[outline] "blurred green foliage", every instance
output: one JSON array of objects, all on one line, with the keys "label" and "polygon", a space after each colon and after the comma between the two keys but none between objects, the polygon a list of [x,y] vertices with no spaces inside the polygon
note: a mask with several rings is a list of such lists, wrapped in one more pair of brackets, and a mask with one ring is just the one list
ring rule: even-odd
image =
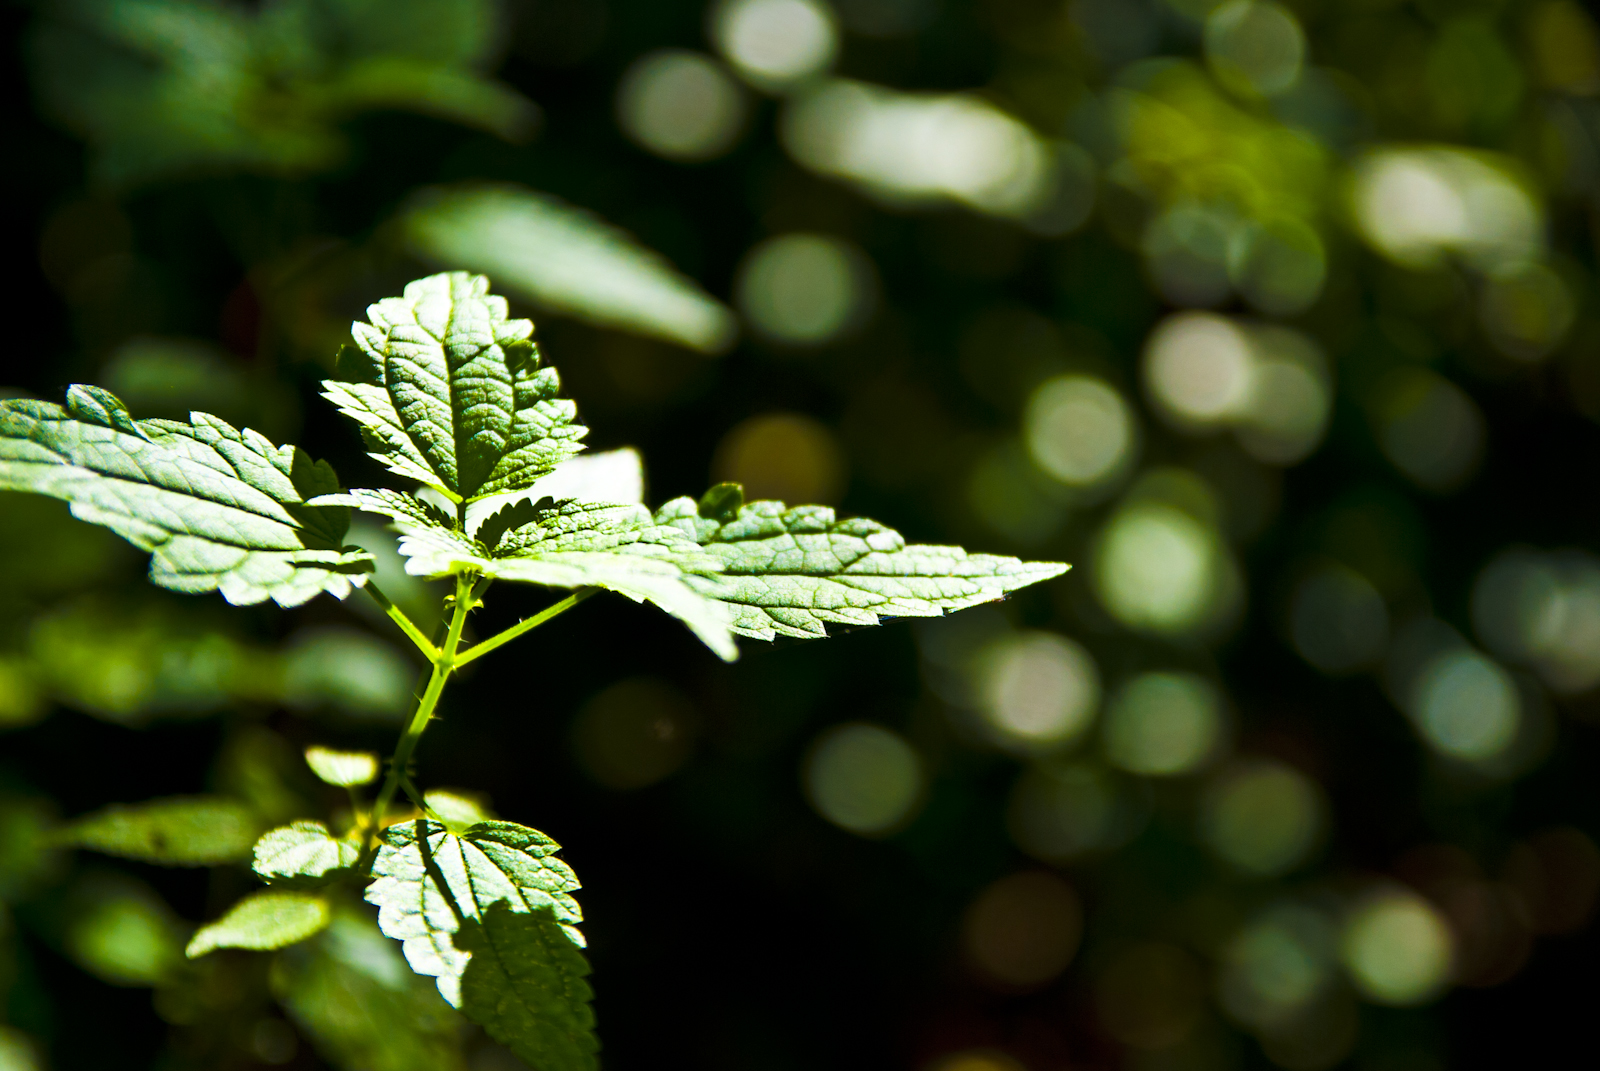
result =
[{"label": "blurred green foliage", "polygon": [[[1585,482],[1600,460],[1596,208],[1600,203],[1600,28],[1574,0],[755,0],[715,5],[622,0],[119,2],[14,7],[8,145],[26,165],[7,207],[18,316],[8,383],[44,398],[80,379],[115,387],[142,417],[204,409],[310,446],[353,482],[370,468],[356,439],[328,431],[314,388],[366,305],[434,267],[482,269],[527,306],[601,448],[637,443],[649,458],[652,503],[726,479],[888,520],[914,540],[1074,561],[1069,576],[998,608],[758,654],[724,669],[645,617],[569,615],[505,663],[476,666],[420,755],[433,780],[486,787],[498,813],[557,832],[584,874],[606,1063],[619,1067],[902,1067],[920,1070],[1504,1067],[1594,1050],[1586,990],[1596,951],[1600,517]],[[291,949],[181,956],[195,928],[254,887],[244,863],[173,872],[65,849],[73,821],[153,798],[209,796],[251,828],[318,816],[336,863],[347,801],[300,760],[304,744],[382,748],[416,681],[381,617],[353,602],[261,616],[153,591],[134,552],[49,501],[5,495],[0,507],[0,1067],[511,1068],[508,1055],[462,1023],[358,904],[333,903],[330,927]],[[384,531],[358,524],[350,538],[379,556],[379,584],[415,617],[436,619],[439,593],[404,575]]]}]

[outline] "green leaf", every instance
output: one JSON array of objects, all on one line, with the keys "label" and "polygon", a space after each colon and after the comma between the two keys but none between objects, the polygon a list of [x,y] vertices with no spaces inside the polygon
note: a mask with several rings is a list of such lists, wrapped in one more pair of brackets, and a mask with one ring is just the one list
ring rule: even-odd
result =
[{"label": "green leaf", "polygon": [[550,196],[513,185],[468,185],[423,192],[401,215],[401,230],[411,250],[442,265],[464,266],[490,274],[511,291],[552,311],[568,314],[596,324],[653,336],[703,351],[718,352],[729,348],[737,332],[733,313],[656,254],[604,220]]},{"label": "green leaf", "polygon": [[361,549],[342,547],[349,514],[342,508],[308,505],[306,500],[338,490],[334,470],[293,447],[277,447],[253,430],[240,431],[214,417],[196,412],[189,423],[160,420],[135,421],[114,395],[89,385],[71,387],[64,406],[24,399],[0,401],[0,488],[45,494],[69,502],[75,517],[107,527],[153,555],[150,576],[157,585],[189,594],[219,590],[231,604],[255,604],[270,598],[284,606],[298,605],[324,591],[343,599],[371,568],[371,556]]},{"label": "green leaf", "polygon": [[155,986],[171,982],[183,970],[184,925],[149,885],[117,872],[90,872],[53,897],[66,923],[61,942],[66,955],[89,973],[110,984],[128,986]]},{"label": "green leaf", "polygon": [[115,805],[72,822],[60,832],[61,843],[142,861],[174,866],[209,866],[248,860],[261,825],[252,809],[225,797],[168,797],[137,805]]},{"label": "green leaf", "polygon": [[395,491],[357,489],[317,501],[345,505],[391,517],[402,534],[399,550],[407,559],[407,572],[417,576],[440,577],[463,573],[561,588],[603,587],[638,601],[649,601],[681,620],[718,655],[730,661],[738,656],[728,625],[728,609],[688,583],[693,569],[716,570],[721,565],[676,527],[656,523],[644,506],[563,502],[533,508],[534,520],[497,536],[493,551],[422,499]]},{"label": "green leaf", "polygon": [[559,397],[560,379],[553,368],[541,368],[530,321],[509,319],[505,299],[488,294],[488,279],[457,272],[433,276],[407,284],[403,297],[386,299],[368,308],[371,323],[355,323],[351,329],[364,359],[345,361],[343,370],[358,377],[354,382],[327,381],[325,396],[359,424],[372,456],[398,475],[436,488],[454,503],[525,488],[582,449],[580,441],[587,429],[577,424],[574,404]]},{"label": "green leaf", "polygon": [[312,746],[305,749],[304,756],[308,765],[316,776],[327,784],[343,787],[355,787],[369,784],[376,779],[379,767],[378,757],[374,753],[340,751],[318,746]]},{"label": "green leaf", "polygon": [[490,906],[503,902],[514,912],[548,911],[574,946],[584,944],[576,925],[582,920],[581,909],[570,894],[580,886],[571,868],[553,855],[561,846],[540,832],[508,822],[486,821],[457,834],[438,822],[422,819],[385,828],[372,870],[374,880],[365,893],[366,899],[379,907],[379,926],[385,934],[402,942],[408,961],[418,973],[435,977],[441,993],[453,1005],[461,1008],[461,977],[473,953],[453,940],[465,922],[482,923]]},{"label": "green leaf", "polygon": [[480,920],[466,920],[456,938],[456,945],[470,956],[461,980],[461,1006],[464,1013],[529,1065],[542,1071],[592,1071],[598,1067],[591,988],[585,979],[589,972],[588,963],[547,908],[519,914],[502,902],[491,905]]},{"label": "green leaf", "polygon": [[366,1071],[460,1071],[466,1065],[461,1053],[461,1019],[440,997],[434,985],[410,971],[396,944],[386,939],[364,913],[336,904],[329,928],[309,940],[275,954],[270,973],[271,989],[299,1030],[323,1058],[335,1066]]},{"label": "green leaf", "polygon": [[334,837],[324,823],[302,819],[266,832],[254,843],[253,870],[263,880],[273,883],[312,885],[331,881],[355,866],[360,856],[360,846],[349,839]]},{"label": "green leaf", "polygon": [[786,508],[782,502],[764,501],[741,505],[736,485],[718,485],[698,503],[687,497],[668,502],[655,514],[656,523],[676,527],[716,560],[717,569],[694,568],[685,578],[697,591],[731,606],[733,632],[767,641],[777,636],[822,638],[828,625],[877,625],[882,617],[934,616],[997,599],[1016,589],[1060,575],[1070,567],[1062,563],[1024,563],[1015,558],[968,553],[959,547],[908,545],[899,533],[865,517],[840,521],[831,508],[816,506]]},{"label": "green leaf", "polygon": [[452,789],[430,789],[424,793],[424,801],[432,815],[442,819],[452,832],[461,833],[475,825],[495,820],[495,816],[483,795]]},{"label": "green leaf", "polygon": [[478,73],[494,53],[496,17],[490,0],[301,0],[250,6],[193,0],[60,0],[45,7],[30,40],[33,81],[47,112],[86,138],[94,150],[92,169],[97,180],[123,186],[189,174],[236,170],[294,174],[328,168],[345,156],[348,142],[337,124],[345,118],[372,109],[397,108],[429,114],[517,139],[530,129],[538,110],[519,93]]},{"label": "green leaf", "polygon": [[222,918],[199,929],[187,945],[185,955],[192,960],[219,948],[237,948],[260,951],[277,949],[305,940],[325,928],[331,919],[327,900],[313,894],[275,889],[267,889],[255,892],[236,903]]}]

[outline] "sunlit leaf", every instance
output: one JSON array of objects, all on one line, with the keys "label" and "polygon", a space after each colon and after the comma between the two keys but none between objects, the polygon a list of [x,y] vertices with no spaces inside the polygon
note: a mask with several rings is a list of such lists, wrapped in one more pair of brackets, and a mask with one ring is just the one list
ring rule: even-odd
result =
[{"label": "sunlit leaf", "polygon": [[370,1071],[459,1071],[464,1067],[460,1039],[461,1018],[442,1000],[433,984],[411,972],[396,945],[382,936],[371,919],[353,909],[335,906],[329,927],[311,939],[275,954],[270,976],[273,993],[318,1053],[335,1066]]},{"label": "sunlit leaf", "polygon": [[417,497],[392,491],[358,489],[322,500],[392,517],[402,534],[400,548],[411,574],[433,578],[465,573],[560,588],[602,587],[638,601],[649,601],[681,620],[718,655],[730,661],[737,657],[724,606],[691,586],[687,580],[690,569],[719,569],[719,565],[678,528],[656,523],[643,506],[563,502],[544,505],[528,511],[535,519],[497,536],[493,550],[465,533],[459,524]]},{"label": "sunlit leaf", "polygon": [[319,746],[312,746],[305,749],[304,756],[308,765],[318,778],[329,784],[342,787],[354,787],[368,784],[375,780],[379,769],[377,756],[369,752],[340,751]]},{"label": "sunlit leaf", "polygon": [[732,343],[736,328],[732,312],[626,233],[588,212],[541,193],[511,185],[472,185],[431,191],[418,198],[402,217],[402,230],[411,249],[443,265],[465,265],[493,276],[506,289],[550,309],[598,324],[658,337],[703,351],[722,351]]},{"label": "sunlit leaf", "polygon": [[330,921],[330,909],[326,900],[314,894],[276,889],[268,889],[255,892],[236,903],[223,917],[200,928],[187,945],[185,956],[195,958],[219,948],[236,948],[260,951],[281,948],[308,938],[325,928]]},{"label": "sunlit leaf", "polygon": [[150,576],[155,584],[188,594],[219,590],[230,603],[249,604],[271,599],[286,607],[301,604],[324,590],[343,599],[371,568],[367,552],[341,546],[349,516],[341,509],[306,505],[306,499],[338,490],[337,478],[326,462],[314,462],[296,447],[277,447],[253,430],[239,431],[211,415],[194,414],[188,424],[163,420],[135,421],[114,395],[94,387],[78,385],[68,390],[66,407],[27,399],[0,401],[0,488],[40,493],[68,501],[75,517],[107,527],[153,555]]},{"label": "sunlit leaf", "polygon": [[225,797],[169,797],[141,804],[115,805],[81,818],[64,827],[60,834],[61,843],[137,860],[174,866],[209,866],[248,860],[261,826],[252,809]]},{"label": "sunlit leaf", "polygon": [[786,508],[781,502],[763,501],[744,505],[738,486],[724,484],[710,490],[699,503],[686,497],[668,502],[655,513],[656,523],[673,526],[697,542],[720,566],[687,574],[688,583],[701,593],[725,602],[733,609],[732,629],[740,635],[769,640],[777,636],[822,637],[828,625],[876,625],[883,617],[929,617],[991,601],[1017,589],[1062,574],[1067,564],[1022,562],[1015,558],[968,553],[959,547],[908,545],[899,533],[865,517],[840,521],[831,508],[816,506]]},{"label": "sunlit leaf", "polygon": [[559,398],[560,380],[554,368],[541,368],[530,320],[509,320],[505,298],[490,295],[486,278],[459,272],[437,275],[407,284],[403,297],[386,299],[368,308],[371,323],[355,323],[351,329],[360,351],[341,360],[341,372],[353,380],[325,382],[325,396],[359,424],[372,455],[397,475],[435,487],[454,503],[525,488],[582,449],[580,440],[587,430],[577,423],[574,403]]},{"label": "sunlit leaf", "polygon": [[453,1005],[461,1007],[461,977],[473,953],[458,946],[454,938],[466,920],[480,924],[491,905],[504,902],[513,912],[549,911],[573,944],[583,943],[576,926],[582,919],[580,907],[570,894],[580,886],[571,869],[554,855],[560,846],[542,833],[513,823],[494,821],[477,824],[458,834],[436,822],[420,819],[385,829],[365,898],[379,907],[379,925],[385,934],[403,943],[408,961],[418,973],[436,977],[440,991]]},{"label": "sunlit leaf", "polygon": [[424,801],[432,813],[442,819],[453,832],[463,832],[473,825],[494,820],[495,816],[482,795],[453,789],[431,789],[424,793]]},{"label": "sunlit leaf", "polygon": [[360,854],[360,846],[348,838],[335,838],[324,824],[316,821],[302,820],[265,832],[253,845],[253,871],[265,881],[295,884],[320,884],[332,880],[355,866]]}]

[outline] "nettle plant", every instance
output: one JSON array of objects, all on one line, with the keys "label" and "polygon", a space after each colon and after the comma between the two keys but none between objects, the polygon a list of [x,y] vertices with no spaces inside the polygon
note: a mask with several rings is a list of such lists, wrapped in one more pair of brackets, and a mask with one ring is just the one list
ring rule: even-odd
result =
[{"label": "nettle plant", "polygon": [[[356,323],[324,396],[357,423],[372,457],[417,489],[343,489],[330,465],[199,412],[184,422],[134,418],[114,395],[94,386],[72,386],[63,405],[28,399],[0,401],[0,487],[66,499],[76,517],[109,528],[152,555],[150,579],[162,588],[196,594],[218,591],[231,604],[300,605],[324,592],[342,599],[358,588],[372,596],[432,667],[385,772],[374,754],[309,747],[306,761],[322,781],[349,788],[353,817],[344,831],[305,819],[266,832],[254,843],[253,872],[266,885],[193,934],[190,958],[221,948],[274,950],[308,939],[329,925],[341,887],[359,886],[416,973],[434,977],[444,999],[539,1071],[592,1068],[598,1064],[576,877],[549,836],[523,825],[492,819],[464,796],[424,793],[413,781],[411,759],[454,673],[604,590],[654,604],[685,623],[719,658],[737,659],[736,638],[823,637],[827,625],[870,626],[884,617],[931,616],[993,600],[1068,567],[907,543],[897,532],[868,519],[838,520],[831,508],[744,500],[739,485],[718,484],[698,500],[678,497],[652,512],[640,504],[542,496],[539,482],[582,451],[584,432],[553,368],[542,365],[529,320],[512,319],[484,277],[452,272],[415,281]],[[223,862],[230,815],[180,797],[108,810],[68,827],[66,840],[78,846],[176,866]],[[372,584],[373,554],[344,542],[352,508],[390,518],[411,575],[454,580],[439,632],[430,638]],[[497,580],[570,590],[569,595],[491,638],[463,647],[464,626]]]}]

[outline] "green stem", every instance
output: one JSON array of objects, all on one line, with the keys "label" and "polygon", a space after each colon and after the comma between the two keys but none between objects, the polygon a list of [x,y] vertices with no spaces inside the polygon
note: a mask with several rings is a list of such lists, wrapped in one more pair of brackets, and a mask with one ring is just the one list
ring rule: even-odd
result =
[{"label": "green stem", "polygon": [[467,577],[458,575],[452,616],[444,643],[431,658],[432,670],[426,687],[406,731],[397,743],[387,776],[375,802],[372,813],[372,831],[374,836],[383,823],[413,753],[436,709],[448,678],[458,663],[456,655],[467,616],[473,604],[471,597],[473,582]]},{"label": "green stem", "polygon": [[527,619],[478,644],[459,654],[453,661],[456,666],[464,665],[486,654],[511,641],[580,603],[600,590],[596,587],[581,588],[570,596]]},{"label": "green stem", "polygon": [[363,588],[417,647],[430,662],[436,661],[439,655],[439,650],[410,619],[407,615],[396,606],[369,580]]}]

